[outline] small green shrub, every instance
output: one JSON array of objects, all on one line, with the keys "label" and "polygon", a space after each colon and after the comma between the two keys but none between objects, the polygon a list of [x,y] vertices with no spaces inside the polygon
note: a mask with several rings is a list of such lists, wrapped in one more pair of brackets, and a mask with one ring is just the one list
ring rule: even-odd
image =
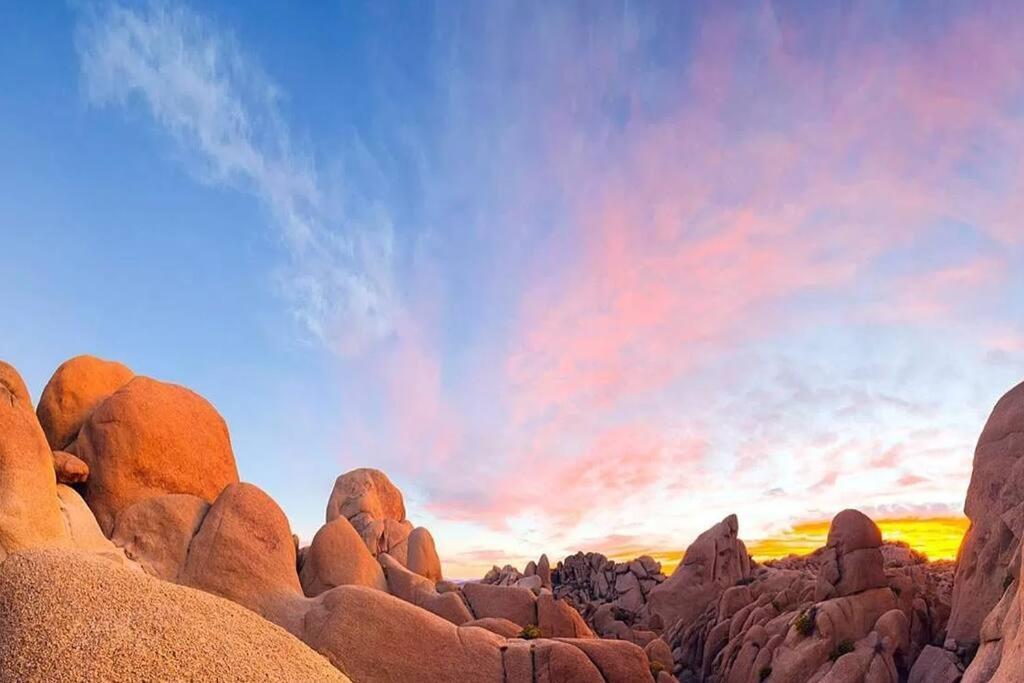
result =
[{"label": "small green shrub", "polygon": [[810,609],[799,614],[794,621],[794,626],[799,634],[806,637],[812,635],[814,630],[816,611],[816,607],[811,607]]},{"label": "small green shrub", "polygon": [[528,640],[536,639],[544,637],[541,630],[538,626],[531,624],[523,628],[519,635],[520,638]]},{"label": "small green shrub", "polygon": [[854,651],[855,647],[853,641],[847,639],[839,642],[836,647],[830,655],[830,660],[834,662],[839,658],[844,655]]},{"label": "small green shrub", "polygon": [[758,676],[758,680],[762,682],[766,680],[771,675],[772,671],[772,666],[763,666],[759,671]]},{"label": "small green shrub", "polygon": [[651,674],[653,678],[657,679],[659,674],[663,671],[665,671],[665,667],[663,663],[659,661],[652,661],[649,666]]}]

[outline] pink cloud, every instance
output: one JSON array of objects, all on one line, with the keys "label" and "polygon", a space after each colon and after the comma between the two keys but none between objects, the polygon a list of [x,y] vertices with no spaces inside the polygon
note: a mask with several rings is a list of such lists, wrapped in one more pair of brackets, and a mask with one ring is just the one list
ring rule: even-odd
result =
[{"label": "pink cloud", "polygon": [[[619,129],[590,131],[581,120],[620,88],[629,102],[639,99],[613,55],[597,46],[557,73],[558,86],[539,105],[540,180],[560,188],[565,210],[548,240],[536,246],[538,264],[514,283],[522,293],[500,348],[493,351],[490,395],[503,430],[483,439],[450,388],[433,346],[417,338],[399,349],[387,376],[397,434],[407,458],[433,452],[409,466],[428,477],[429,507],[435,515],[504,530],[517,515],[536,513],[545,527],[567,535],[596,507],[637,503],[671,484],[683,491],[755,468],[765,454],[786,454],[791,442],[747,434],[726,454],[718,440],[722,432],[754,429],[727,413],[710,425],[673,412],[676,389],[739,349],[839,321],[901,327],[949,323],[1008,277],[1008,260],[995,251],[1019,238],[1008,226],[1023,177],[1011,172],[1005,184],[983,182],[964,171],[976,150],[1004,146],[1019,157],[1024,141],[1008,109],[1024,85],[1022,70],[1002,66],[1024,63],[1024,41],[986,39],[1000,30],[999,17],[967,18],[913,39],[839,40],[828,66],[793,47],[806,37],[765,11],[753,19],[723,12],[705,23],[686,70],[664,76],[667,104],[656,116],[632,115]],[[830,494],[859,470],[886,470],[894,478],[915,444],[835,435],[870,411],[897,409],[908,415],[931,408],[873,394],[818,392],[805,409],[831,413],[831,438],[802,432],[793,438],[801,464],[824,452],[830,462],[793,478],[803,491]],[[998,243],[950,263],[915,262],[914,250],[947,222],[966,223]],[[918,267],[912,272],[878,266],[895,252]],[[757,73],[739,55],[752,45],[759,54]],[[512,200],[508,212],[518,218],[529,213]],[[799,302],[810,297],[827,304],[803,309]],[[725,369],[715,393],[730,391]],[[954,476],[945,472],[931,481],[936,487]],[[904,473],[903,486],[926,481]],[[871,32],[851,16],[852,31]],[[529,185],[517,175],[515,189]]]}]

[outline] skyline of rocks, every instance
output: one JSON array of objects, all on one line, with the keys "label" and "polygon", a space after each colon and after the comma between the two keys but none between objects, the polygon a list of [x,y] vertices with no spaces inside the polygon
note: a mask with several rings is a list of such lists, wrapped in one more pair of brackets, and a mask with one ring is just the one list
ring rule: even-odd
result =
[{"label": "skyline of rocks", "polygon": [[[527,681],[601,681],[825,683],[834,681],[977,683],[1018,680],[1024,675],[1019,584],[1024,472],[1024,382],[998,401],[979,437],[965,509],[972,522],[957,561],[932,561],[906,544],[887,542],[875,522],[857,509],[840,510],[831,520],[824,545],[811,553],[758,562],[748,553],[736,514],[720,520],[692,541],[670,575],[649,555],[621,562],[584,550],[553,562],[546,553],[522,568],[496,566],[476,581],[446,580],[431,531],[410,521],[402,493],[382,470],[362,467],[339,475],[325,504],[324,524],[306,545],[293,533],[285,511],[261,488],[239,480],[227,426],[209,401],[183,387],[137,375],[119,363],[81,355],[60,365],[35,406],[15,367],[0,361],[0,606],[0,664],[26,681],[86,673],[116,680],[150,676],[314,678],[361,681]],[[89,604],[94,668],[76,668],[65,659],[36,656],[32,650],[41,639],[85,648],[84,635],[54,629],[45,616],[75,608],[53,604],[48,585],[83,570],[97,581],[61,580]],[[144,646],[150,651],[173,647],[177,659],[148,654],[123,667],[115,653]],[[181,657],[199,638],[227,651],[223,658]],[[166,616],[179,600],[210,616],[195,623]],[[262,665],[244,652],[258,643],[286,654]],[[131,646],[102,630],[116,623],[145,635]],[[206,633],[210,623],[233,618],[237,633]],[[247,609],[230,613],[211,594]],[[107,587],[122,596],[113,601],[95,597]]]}]

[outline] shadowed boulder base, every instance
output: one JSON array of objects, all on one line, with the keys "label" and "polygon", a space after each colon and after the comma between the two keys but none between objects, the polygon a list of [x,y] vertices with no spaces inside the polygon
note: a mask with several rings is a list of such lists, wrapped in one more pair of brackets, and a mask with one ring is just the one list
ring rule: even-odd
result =
[{"label": "shadowed boulder base", "polygon": [[964,509],[971,523],[960,550],[954,589],[948,637],[961,644],[978,642],[983,620],[1004,594],[1008,575],[1017,576],[1019,572],[1019,552],[1024,529],[1024,382],[1013,388],[997,402],[978,441],[974,456],[972,473]]},{"label": "shadowed boulder base", "polygon": [[131,380],[135,374],[123,364],[87,355],[81,355],[70,359],[59,366],[42,392],[37,410],[37,415],[51,449],[55,451],[63,450],[75,440],[82,426],[97,405]]},{"label": "shadowed boulder base", "polygon": [[112,533],[117,516],[123,510],[144,499],[170,493],[188,493],[211,503],[227,485],[239,480],[226,424],[211,404],[197,394],[180,386],[137,376],[99,404],[88,418],[70,449],[88,465],[90,474],[83,488],[83,495],[106,534]]},{"label": "shadowed boulder base", "polygon": [[7,681],[38,682],[83,680],[106,681],[139,681],[143,680],[345,682],[350,680],[317,653],[280,628],[237,605],[207,593],[163,582],[78,551],[58,550],[29,550],[13,555],[3,563],[0,578],[0,679]]}]

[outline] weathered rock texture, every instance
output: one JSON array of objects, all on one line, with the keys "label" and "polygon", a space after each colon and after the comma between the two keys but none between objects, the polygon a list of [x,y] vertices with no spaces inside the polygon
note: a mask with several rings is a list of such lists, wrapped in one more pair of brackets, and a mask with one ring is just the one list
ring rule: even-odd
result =
[{"label": "weathered rock texture", "polygon": [[76,551],[58,550],[29,550],[8,557],[0,572],[0,680],[25,682],[186,680],[193,681],[349,681],[333,665],[293,636],[238,605],[204,593],[157,580]]},{"label": "weathered rock texture", "polygon": [[982,432],[975,451],[972,474],[964,509],[971,522],[959,553],[948,636],[961,644],[978,643],[983,620],[1004,594],[1008,576],[1018,576],[1020,540],[1024,531],[1024,410],[1024,382],[1011,390],[998,401]]}]

